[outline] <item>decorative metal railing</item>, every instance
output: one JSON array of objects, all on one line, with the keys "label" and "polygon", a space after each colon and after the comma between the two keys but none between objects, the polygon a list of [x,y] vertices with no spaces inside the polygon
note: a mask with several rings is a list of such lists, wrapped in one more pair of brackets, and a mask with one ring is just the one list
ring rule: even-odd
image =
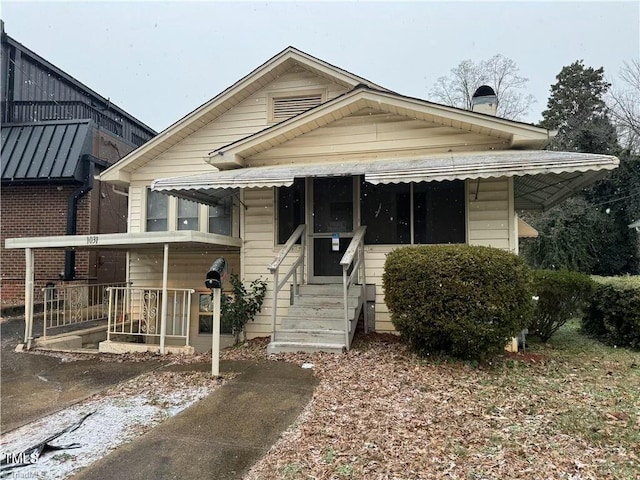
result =
[{"label": "decorative metal railing", "polygon": [[[306,237],[305,233],[307,228],[305,224],[300,224],[289,238],[272,263],[268,268],[273,276],[273,282],[274,288],[272,306],[272,333],[274,340],[276,336],[277,302],[279,293],[288,280],[293,276],[293,292],[294,298],[299,295],[298,290],[299,285],[304,283],[304,263],[306,248]],[[301,242],[301,247],[297,258],[284,276],[280,279],[279,269],[282,263],[299,239]],[[300,278],[298,281],[298,271],[300,271]]]},{"label": "decorative metal railing", "polygon": [[164,329],[162,327],[163,314],[162,309],[162,303],[163,288],[123,287],[109,287],[108,292],[108,318],[107,341],[111,340],[113,336],[129,336],[179,338],[185,339],[185,345],[189,346],[189,331],[192,294],[196,291],[192,289],[167,289],[165,320]]},{"label": "decorative metal railing", "polygon": [[340,262],[343,269],[343,291],[344,309],[345,331],[345,344],[348,351],[351,339],[355,329],[351,328],[348,303],[348,292],[351,285],[358,282],[362,288],[362,301],[364,305],[364,324],[367,325],[366,291],[365,258],[364,251],[364,238],[366,230],[366,226],[360,226],[355,232],[351,241]]},{"label": "decorative metal railing", "polygon": [[44,339],[52,330],[58,333],[62,327],[64,327],[107,319],[108,313],[108,295],[107,291],[108,287],[125,286],[125,283],[91,284],[53,285],[42,289],[44,303],[44,318],[43,335]]}]

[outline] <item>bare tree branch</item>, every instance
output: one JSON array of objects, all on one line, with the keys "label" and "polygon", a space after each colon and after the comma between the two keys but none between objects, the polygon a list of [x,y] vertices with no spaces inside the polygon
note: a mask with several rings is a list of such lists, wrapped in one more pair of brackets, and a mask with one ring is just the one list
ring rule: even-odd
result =
[{"label": "bare tree branch", "polygon": [[472,97],[477,88],[485,84],[491,86],[497,94],[497,115],[501,117],[516,120],[526,115],[535,100],[532,95],[526,95],[519,90],[525,89],[528,79],[517,74],[520,70],[514,61],[500,54],[498,54],[490,58],[476,63],[471,60],[463,60],[456,67],[452,68],[448,76],[439,77],[431,91],[432,100],[448,105],[470,110],[472,106]]}]

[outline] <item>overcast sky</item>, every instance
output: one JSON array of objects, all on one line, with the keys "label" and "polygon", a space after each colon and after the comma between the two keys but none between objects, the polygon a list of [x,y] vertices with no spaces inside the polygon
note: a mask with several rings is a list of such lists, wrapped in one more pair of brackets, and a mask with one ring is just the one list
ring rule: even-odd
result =
[{"label": "overcast sky", "polygon": [[159,132],[227,87],[289,45],[402,94],[427,99],[435,81],[464,59],[482,60],[500,53],[512,59],[520,66],[520,74],[530,79],[527,90],[538,100],[525,120],[537,123],[546,104],[550,88],[561,68],[581,58],[590,67],[604,66],[608,79],[615,80],[624,61],[640,57],[640,2],[393,2],[327,2],[299,3],[287,2],[233,3],[211,2],[22,2],[2,0],[1,15],[9,35]]}]

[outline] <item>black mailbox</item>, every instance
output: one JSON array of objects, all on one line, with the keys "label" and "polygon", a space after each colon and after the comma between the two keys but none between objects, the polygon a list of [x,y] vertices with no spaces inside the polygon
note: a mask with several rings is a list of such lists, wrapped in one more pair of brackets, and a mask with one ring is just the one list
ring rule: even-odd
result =
[{"label": "black mailbox", "polygon": [[206,288],[213,289],[220,289],[227,275],[227,263],[224,258],[220,257],[214,261],[211,267],[207,273],[205,283]]}]

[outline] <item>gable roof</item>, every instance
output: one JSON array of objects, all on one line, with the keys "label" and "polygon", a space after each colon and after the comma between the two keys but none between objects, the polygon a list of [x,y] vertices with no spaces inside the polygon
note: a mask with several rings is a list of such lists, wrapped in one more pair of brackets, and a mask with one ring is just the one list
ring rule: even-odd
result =
[{"label": "gable roof", "polygon": [[364,84],[382,91],[386,89],[356,75],[290,46],[289,46],[213,98],[167,128],[157,136],[126,156],[119,162],[101,174],[101,180],[118,183],[128,183],[130,172],[157,156],[221,115],[272,81],[295,65],[300,65],[310,71],[350,89],[360,84]]},{"label": "gable roof", "polygon": [[2,145],[1,149],[2,163],[2,170],[1,175],[2,183],[25,182],[81,181],[79,167],[82,155],[91,153],[91,121],[87,120],[57,121],[22,124],[11,124],[3,125],[1,129]]},{"label": "gable roof", "polygon": [[542,149],[548,144],[551,134],[548,130],[528,124],[504,119],[494,116],[443,105],[387,91],[379,90],[363,85],[359,85],[353,90],[277,124],[210,152],[208,162],[221,169],[244,167],[244,159],[274,147],[366,108],[448,126],[509,141],[512,148],[525,149]]}]

